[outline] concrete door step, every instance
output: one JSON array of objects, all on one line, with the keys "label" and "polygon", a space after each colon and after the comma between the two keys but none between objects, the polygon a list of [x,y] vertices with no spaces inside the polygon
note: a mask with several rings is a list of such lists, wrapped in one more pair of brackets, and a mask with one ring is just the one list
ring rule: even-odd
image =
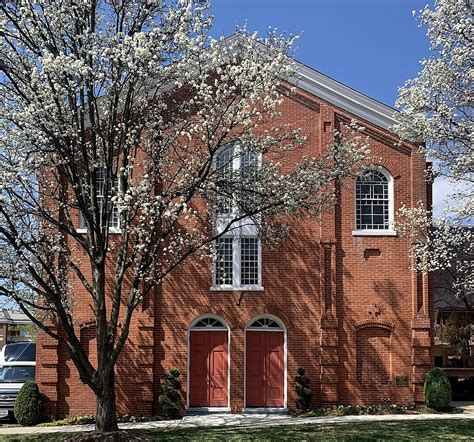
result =
[{"label": "concrete door step", "polygon": [[230,414],[231,412],[230,408],[226,407],[191,407],[186,410],[185,415],[187,416],[191,416],[207,414]]},{"label": "concrete door step", "polygon": [[256,407],[256,408],[251,407],[253,408],[244,408],[243,413],[246,414],[287,414],[288,412],[288,408],[277,407],[273,408],[263,408],[265,407],[260,408]]}]

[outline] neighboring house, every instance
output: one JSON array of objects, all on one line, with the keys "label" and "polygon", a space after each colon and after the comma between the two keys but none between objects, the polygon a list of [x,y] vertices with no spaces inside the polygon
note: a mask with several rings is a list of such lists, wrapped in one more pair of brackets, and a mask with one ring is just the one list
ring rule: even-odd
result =
[{"label": "neighboring house", "polygon": [[0,351],[4,345],[11,343],[29,341],[34,341],[34,337],[32,333],[32,321],[23,313],[4,309],[0,309]]},{"label": "neighboring house", "polygon": [[434,365],[445,368],[454,367],[471,368],[471,376],[474,377],[474,309],[467,309],[463,301],[459,299],[454,299],[446,300],[446,298],[440,296],[440,291],[433,288],[435,302],[436,316],[436,323],[435,330],[444,325],[454,316],[460,320],[462,327],[466,321],[470,322],[473,330],[470,342],[470,358],[463,362],[459,356],[453,349],[449,343],[441,338],[438,333],[435,333],[433,352],[434,358]]},{"label": "neighboring house", "polygon": [[[212,271],[190,259],[171,275],[135,314],[129,338],[116,370],[118,413],[159,414],[158,397],[165,370],[176,367],[183,373],[183,396],[186,407],[238,412],[246,408],[294,409],[294,378],[299,367],[305,368],[313,394],[313,406],[344,404],[366,404],[389,400],[394,403],[421,401],[424,375],[432,365],[433,308],[426,276],[410,272],[409,240],[398,236],[393,227],[396,212],[402,205],[413,206],[429,198],[424,172],[427,163],[415,144],[401,143],[391,131],[394,110],[304,65],[299,65],[300,78],[296,95],[285,98],[281,116],[308,134],[307,152],[319,152],[332,141],[333,130],[354,119],[364,125],[371,140],[371,156],[365,163],[379,166],[367,172],[365,181],[358,178],[341,188],[336,206],[316,219],[297,219],[292,222],[288,237],[276,248],[263,243],[252,229],[221,239],[217,245],[220,266]],[[94,395],[80,379],[73,363],[54,340],[40,333],[37,354],[37,382],[46,399],[46,414],[59,416],[95,413]],[[88,304],[78,287],[77,302],[74,313],[84,346],[93,354],[95,334]]]},{"label": "neighboring house", "polygon": [[[468,277],[474,272],[473,250],[472,244],[468,243],[460,250],[451,250],[454,257],[452,265],[448,268],[433,272],[430,276],[430,284],[434,300],[436,330],[433,349],[435,365],[441,367],[469,367],[473,368],[471,375],[474,379],[474,289],[469,282],[473,279]],[[470,357],[461,358],[439,332],[441,326],[448,324],[451,328],[456,331],[456,324],[464,328],[471,323],[472,335],[470,345]],[[466,233],[466,239],[471,237],[467,234],[473,232],[473,227],[467,226],[462,228]],[[457,333],[453,334],[452,338],[458,338],[463,335]],[[465,347],[466,355],[469,349]]]},{"label": "neighboring house", "polygon": [[[433,351],[435,365],[443,368],[450,379],[453,391],[453,400],[474,400],[474,292],[467,282],[466,274],[471,266],[461,267],[461,272],[457,263],[461,257],[463,262],[472,264],[472,247],[467,247],[461,252],[456,252],[453,264],[449,269],[434,271],[430,278],[430,286],[433,294],[435,310],[435,333]],[[457,282],[461,282],[461,288],[455,286]],[[466,227],[468,229],[472,231],[472,227]]]}]

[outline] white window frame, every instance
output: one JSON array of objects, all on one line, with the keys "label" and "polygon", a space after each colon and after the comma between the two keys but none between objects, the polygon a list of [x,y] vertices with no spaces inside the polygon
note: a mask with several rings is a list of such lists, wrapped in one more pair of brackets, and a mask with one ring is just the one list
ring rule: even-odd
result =
[{"label": "white window frame", "polygon": [[[210,289],[212,291],[263,291],[264,289],[262,285],[262,260],[261,243],[260,238],[256,235],[241,235],[235,231],[230,235],[225,235],[221,237],[232,237],[233,240],[232,245],[232,257],[233,261],[232,270],[232,284],[217,284],[215,267],[216,265],[216,258],[213,264],[212,285]],[[254,238],[257,240],[257,247],[258,257],[257,261],[258,273],[258,283],[250,285],[241,285],[241,237]]]},{"label": "white window frame", "polygon": [[[118,217],[118,222],[117,226],[111,227],[109,225],[108,232],[111,234],[121,234],[120,221],[119,211],[118,213],[117,211]],[[79,215],[78,220],[79,226],[76,230],[77,233],[87,233],[87,228],[86,228],[80,225],[83,224],[83,216],[81,212],[79,212]],[[121,178],[117,177],[117,192],[120,186],[120,179]],[[96,190],[96,194],[97,192],[97,188]]]},{"label": "white window frame", "polygon": [[[257,228],[254,221],[247,218],[244,218],[233,226],[228,234],[223,235],[222,237],[233,237],[232,248],[232,256],[233,260],[232,271],[232,284],[217,284],[215,267],[216,265],[216,258],[214,259],[213,266],[211,291],[263,291],[262,282],[262,252],[261,241],[258,235]],[[257,240],[258,266],[258,283],[250,285],[241,285],[241,237],[254,238]],[[227,225],[230,219],[238,215],[235,202],[233,199],[230,213],[226,214],[219,214],[215,208],[215,223],[216,233],[220,233]],[[224,149],[233,148],[232,170],[237,172],[240,168],[242,159],[241,150],[241,144],[237,142],[229,146],[225,146]],[[262,157],[260,153],[257,159],[259,168],[261,165]]]},{"label": "white window frame", "polygon": [[388,229],[357,229],[357,192],[356,194],[357,176],[354,182],[354,199],[353,203],[354,211],[354,224],[355,228],[352,232],[352,236],[397,236],[397,233],[394,229],[394,179],[388,170],[381,166],[372,166],[364,168],[363,172],[371,170],[375,170],[380,172],[387,178],[388,192],[389,225]]}]

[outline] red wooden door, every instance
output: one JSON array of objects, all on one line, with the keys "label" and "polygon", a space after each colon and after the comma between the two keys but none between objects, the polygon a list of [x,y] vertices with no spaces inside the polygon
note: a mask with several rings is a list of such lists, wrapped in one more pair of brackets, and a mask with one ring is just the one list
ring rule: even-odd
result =
[{"label": "red wooden door", "polygon": [[251,407],[284,407],[284,336],[283,332],[270,332],[248,331],[246,341],[246,406]]},{"label": "red wooden door", "polygon": [[208,363],[208,347],[207,343],[208,339],[207,335],[211,332],[191,332],[190,337],[190,377],[190,387],[189,385],[190,393],[190,406],[209,406]]},{"label": "red wooden door", "polygon": [[228,406],[228,334],[224,331],[197,331],[190,334],[190,397],[189,401],[191,406],[214,407]]}]

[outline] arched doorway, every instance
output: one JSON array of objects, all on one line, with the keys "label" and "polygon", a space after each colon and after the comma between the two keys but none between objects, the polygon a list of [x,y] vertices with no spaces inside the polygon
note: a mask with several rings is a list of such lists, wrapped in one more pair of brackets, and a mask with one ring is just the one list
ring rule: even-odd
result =
[{"label": "arched doorway", "polygon": [[278,318],[271,316],[262,316],[251,320],[246,329],[245,354],[245,402],[247,408],[282,408],[286,406],[286,329]]},{"label": "arched doorway", "polygon": [[228,407],[229,403],[228,393],[229,389],[229,354],[228,350],[229,334],[229,328],[222,319],[214,316],[210,315],[196,319],[191,326],[189,331],[188,368],[188,401],[189,407]]}]

